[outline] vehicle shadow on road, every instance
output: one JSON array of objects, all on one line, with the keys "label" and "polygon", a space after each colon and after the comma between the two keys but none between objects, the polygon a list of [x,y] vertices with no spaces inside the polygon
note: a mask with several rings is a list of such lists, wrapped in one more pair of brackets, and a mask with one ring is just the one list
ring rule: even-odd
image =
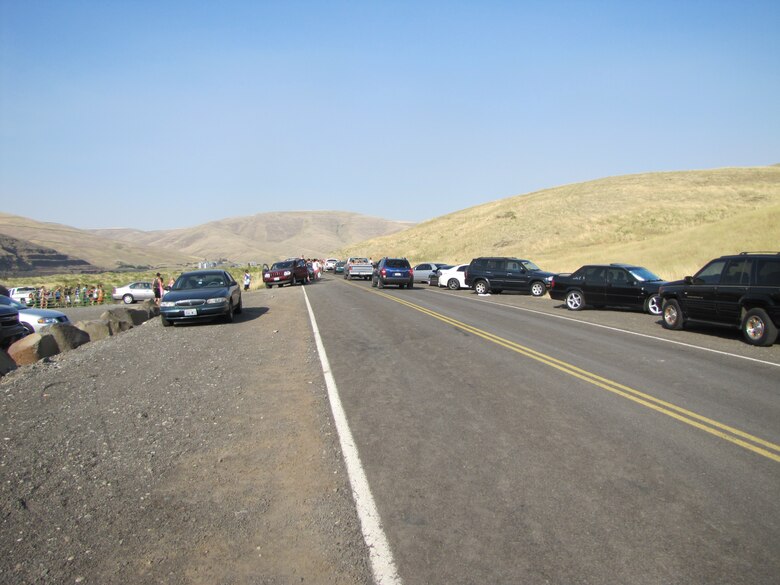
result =
[{"label": "vehicle shadow on road", "polygon": [[244,306],[241,314],[236,314],[234,318],[236,322],[242,322],[251,321],[260,317],[269,311],[269,307],[248,307]]}]

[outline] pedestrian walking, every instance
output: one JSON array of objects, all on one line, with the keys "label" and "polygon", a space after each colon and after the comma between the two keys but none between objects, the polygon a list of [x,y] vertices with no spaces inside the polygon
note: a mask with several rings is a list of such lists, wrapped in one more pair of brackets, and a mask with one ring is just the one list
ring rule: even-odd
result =
[{"label": "pedestrian walking", "polygon": [[153,287],[155,302],[158,306],[160,304],[162,295],[164,294],[164,287],[163,280],[160,273],[157,273],[153,283]]}]

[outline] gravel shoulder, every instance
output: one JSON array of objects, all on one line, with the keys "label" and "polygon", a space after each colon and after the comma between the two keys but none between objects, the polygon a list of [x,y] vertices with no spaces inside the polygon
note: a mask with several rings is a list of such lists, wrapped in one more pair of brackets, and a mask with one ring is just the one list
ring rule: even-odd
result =
[{"label": "gravel shoulder", "polygon": [[[300,289],[250,291],[244,297],[244,311],[233,324],[215,323],[163,328],[158,318],[122,334],[13,372],[0,380],[0,469],[2,473],[2,519],[0,529],[0,583],[154,583],[371,584],[367,551],[363,541],[328,404],[326,390]],[[68,311],[72,320],[97,317],[106,308],[88,307]]]}]

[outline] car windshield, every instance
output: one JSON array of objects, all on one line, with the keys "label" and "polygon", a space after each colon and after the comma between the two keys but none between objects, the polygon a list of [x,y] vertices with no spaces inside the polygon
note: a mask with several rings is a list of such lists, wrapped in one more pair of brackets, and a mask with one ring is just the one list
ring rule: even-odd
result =
[{"label": "car windshield", "polygon": [[295,265],[295,261],[291,260],[283,261],[274,263],[271,267],[271,271],[272,270],[292,269]]},{"label": "car windshield", "polygon": [[226,285],[223,273],[219,272],[207,273],[188,273],[183,274],[177,279],[172,288],[174,290],[181,290],[203,288],[207,287],[214,288]]},{"label": "car windshield", "polygon": [[369,263],[369,260],[366,258],[353,258],[352,261],[352,263],[359,263],[364,264]]},{"label": "car windshield", "polygon": [[539,267],[532,262],[527,260],[522,260],[521,263],[527,270],[532,271],[537,271],[541,270]]},{"label": "car windshield", "polygon": [[13,299],[0,294],[0,304],[10,306],[16,308],[17,310],[22,309],[26,309],[27,307]]},{"label": "car windshield", "polygon": [[653,273],[646,269],[641,267],[635,268],[629,268],[628,271],[637,281],[642,282],[647,282],[662,281],[662,279]]}]

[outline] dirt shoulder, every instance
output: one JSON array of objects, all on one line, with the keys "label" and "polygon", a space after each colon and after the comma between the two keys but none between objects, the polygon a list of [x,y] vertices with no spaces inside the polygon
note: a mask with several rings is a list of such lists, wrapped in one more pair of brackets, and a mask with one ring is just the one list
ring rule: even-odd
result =
[{"label": "dirt shoulder", "polygon": [[0,378],[0,468],[2,472],[2,519],[0,525],[0,583],[156,583],[371,584],[367,553],[357,520],[301,291],[289,289],[246,293],[243,312],[234,324],[211,324],[163,328],[158,318],[116,337],[94,343]]}]

